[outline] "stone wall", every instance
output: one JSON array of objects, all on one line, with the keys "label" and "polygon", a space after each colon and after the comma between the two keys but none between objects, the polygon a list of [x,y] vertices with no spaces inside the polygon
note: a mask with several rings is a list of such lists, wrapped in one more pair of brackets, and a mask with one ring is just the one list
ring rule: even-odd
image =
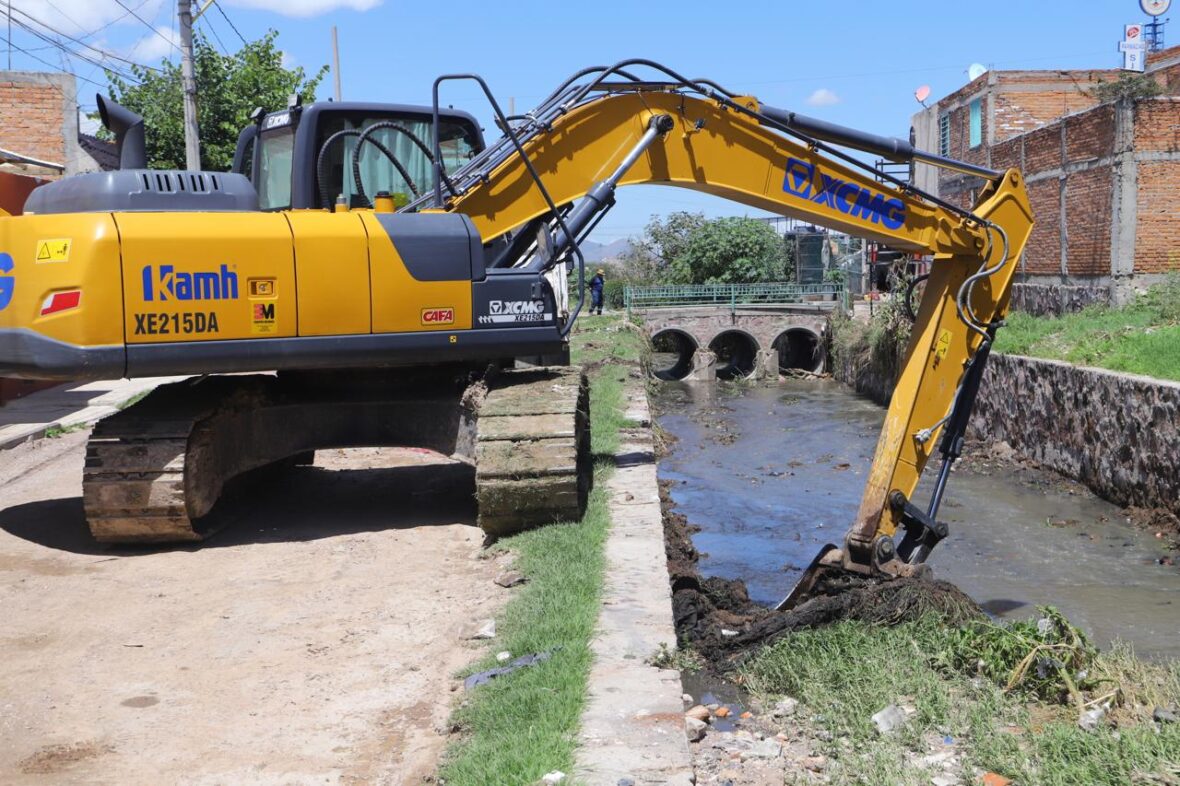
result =
[{"label": "stone wall", "polygon": [[972,436],[1008,442],[1019,454],[1081,482],[1105,498],[1123,505],[1167,508],[1180,515],[1180,383],[1070,365],[1066,363],[1009,355],[992,355],[971,422]]},{"label": "stone wall", "polygon": [[[1019,455],[1080,482],[1105,498],[1120,505],[1167,509],[1180,516],[1180,383],[1013,355],[992,354],[969,426],[969,436],[978,439],[1007,442]],[[900,367],[872,359],[866,350],[849,358],[836,355],[830,365],[835,378],[880,404],[887,405]]]},{"label": "stone wall", "polygon": [[1084,285],[1017,283],[1012,286],[1011,305],[1013,309],[1039,316],[1048,314],[1057,315],[1078,311],[1085,307],[1096,303],[1107,304],[1111,302],[1110,286],[1101,284]]}]

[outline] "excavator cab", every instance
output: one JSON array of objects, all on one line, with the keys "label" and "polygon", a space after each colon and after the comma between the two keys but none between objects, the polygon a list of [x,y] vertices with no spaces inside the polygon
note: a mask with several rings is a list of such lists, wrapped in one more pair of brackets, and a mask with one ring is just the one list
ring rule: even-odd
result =
[{"label": "excavator cab", "polygon": [[[254,122],[240,132],[231,171],[248,176],[258,193],[260,209],[267,211],[332,208],[339,201],[350,208],[371,208],[374,194],[387,191],[399,208],[429,190],[432,174],[432,108],[427,106],[355,102],[317,102],[304,106],[296,96],[286,109],[267,113],[255,109]],[[485,149],[482,131],[475,118],[465,112],[449,109],[440,111],[440,147],[444,172],[457,170]]]}]

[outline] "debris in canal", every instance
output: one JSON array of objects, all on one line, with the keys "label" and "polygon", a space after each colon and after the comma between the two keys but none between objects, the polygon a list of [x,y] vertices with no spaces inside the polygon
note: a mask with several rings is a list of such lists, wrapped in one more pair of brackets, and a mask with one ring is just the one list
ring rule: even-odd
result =
[{"label": "debris in canal", "polygon": [[913,578],[885,580],[831,571],[820,579],[811,598],[789,611],[775,612],[750,600],[744,582],[715,577],[701,578],[696,567],[699,554],[691,542],[691,526],[683,515],[675,512],[665,484],[661,486],[661,500],[665,523],[665,546],[673,595],[674,620],[680,644],[696,649],[715,667],[725,671],[739,661],[743,655],[792,631],[823,626],[843,620],[854,620],[883,625],[894,625],[936,615],[953,626],[974,619],[985,619],[985,614],[973,600],[950,582]]}]

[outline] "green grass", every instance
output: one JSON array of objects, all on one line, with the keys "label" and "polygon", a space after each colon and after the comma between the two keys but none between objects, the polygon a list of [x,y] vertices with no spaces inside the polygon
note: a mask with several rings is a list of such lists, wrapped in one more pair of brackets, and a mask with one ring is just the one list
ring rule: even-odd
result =
[{"label": "green grass", "polygon": [[[582,522],[554,524],[500,540],[496,547],[510,550],[516,556],[514,568],[529,578],[498,618],[495,650],[508,650],[515,656],[534,652],[555,651],[550,660],[475,689],[454,714],[463,736],[449,751],[438,776],[450,786],[470,786],[530,784],[551,770],[572,771],[577,731],[584,704],[591,659],[590,641],[597,618],[604,571],[604,545],[610,521],[605,485],[613,467],[612,458],[619,445],[619,429],[624,427],[624,381],[641,357],[644,341],[618,317],[583,318],[573,338],[573,359],[576,364],[595,364],[590,372],[592,450],[595,455],[594,487]],[[473,672],[497,665],[491,653],[469,670]]]},{"label": "green grass", "polygon": [[44,436],[51,439],[58,438],[64,435],[84,430],[90,427],[91,424],[85,423],[75,423],[75,424],[63,426],[51,426],[45,430]]},{"label": "green grass", "polygon": [[[933,618],[886,628],[853,621],[793,634],[771,645],[742,667],[739,680],[768,703],[781,694],[793,696],[801,702],[800,718],[832,736],[824,751],[830,758],[833,785],[913,786],[929,783],[932,774],[920,765],[921,756],[931,752],[928,740],[951,736],[968,765],[1003,775],[1024,786],[1108,785],[1180,783],[1180,726],[1165,724],[1157,730],[1150,718],[1153,707],[1180,701],[1180,669],[1176,664],[1154,665],[1138,661],[1127,646],[1117,644],[1109,653],[1096,653],[1063,618],[1046,609],[1054,626],[1042,633],[1034,623],[969,623],[960,629]],[[1111,714],[1117,725],[1087,733],[1076,726],[1078,711],[1071,682],[1086,701],[1109,696],[1117,703]],[[891,703],[910,703],[917,712],[897,735],[882,738],[871,724],[870,716]],[[1048,680],[1026,658],[1034,649],[1055,659],[1041,663],[1048,668]],[[1053,662],[1065,662],[1055,676]]]},{"label": "green grass", "polygon": [[1123,307],[1091,306],[1078,312],[1058,317],[1035,317],[1018,312],[1011,313],[1006,326],[997,335],[996,351],[1068,361],[1075,364],[1091,366],[1167,379],[1180,380],[1180,277],[1173,277],[1136,298],[1134,302]]}]

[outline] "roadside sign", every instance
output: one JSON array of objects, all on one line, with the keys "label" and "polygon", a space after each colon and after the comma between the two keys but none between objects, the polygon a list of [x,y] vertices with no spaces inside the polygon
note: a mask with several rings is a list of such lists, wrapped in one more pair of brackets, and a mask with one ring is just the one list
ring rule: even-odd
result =
[{"label": "roadside sign", "polygon": [[1123,54],[1123,69],[1132,71],[1141,72],[1145,71],[1146,46],[1143,35],[1143,24],[1127,24],[1124,28],[1124,40],[1120,42],[1119,49]]}]

